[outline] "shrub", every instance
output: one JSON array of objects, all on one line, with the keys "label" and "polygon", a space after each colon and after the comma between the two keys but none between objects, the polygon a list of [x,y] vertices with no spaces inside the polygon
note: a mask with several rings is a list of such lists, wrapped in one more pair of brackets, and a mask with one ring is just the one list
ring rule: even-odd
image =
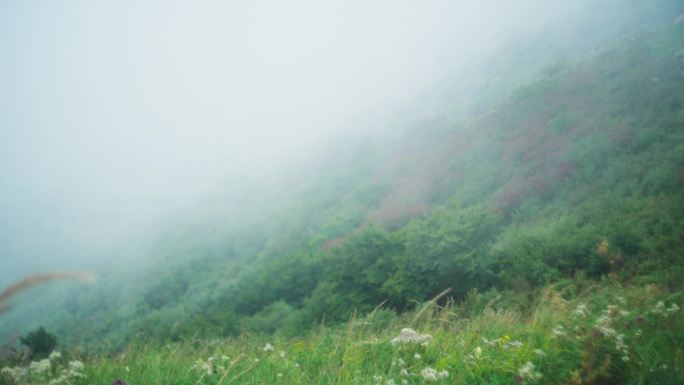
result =
[{"label": "shrub", "polygon": [[40,327],[34,331],[30,332],[25,336],[20,338],[20,342],[25,346],[29,348],[31,356],[38,358],[46,357],[58,346],[58,342],[56,336],[46,331],[44,327]]}]

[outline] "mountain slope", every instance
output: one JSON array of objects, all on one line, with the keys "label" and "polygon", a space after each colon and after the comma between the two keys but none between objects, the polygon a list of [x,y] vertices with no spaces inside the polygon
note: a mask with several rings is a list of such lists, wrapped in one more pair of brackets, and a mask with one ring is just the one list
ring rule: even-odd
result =
[{"label": "mountain slope", "polygon": [[[684,47],[684,24],[667,24],[656,29],[635,31],[578,63],[568,63],[547,69],[537,82],[517,90],[511,97],[484,113],[459,123],[429,122],[398,138],[392,146],[367,144],[307,176],[284,182],[297,186],[284,195],[274,186],[255,184],[254,193],[225,199],[245,203],[170,229],[154,244],[137,251],[158,256],[158,261],[132,274],[107,273],[93,292],[71,289],[66,301],[61,290],[51,305],[40,301],[7,318],[7,325],[20,325],[24,319],[35,316],[34,324],[43,323],[69,342],[102,346],[103,339],[120,347],[135,339],[175,340],[199,336],[231,336],[245,331],[299,333],[324,320],[329,323],[346,320],[352,312],[368,313],[381,303],[394,311],[405,311],[449,288],[451,297],[461,299],[469,290],[528,288],[581,273],[595,278],[608,274],[623,279],[664,269],[681,278],[681,259],[684,248],[684,196],[684,61],[677,53]],[[39,316],[49,310],[50,321]],[[254,206],[267,207],[253,213]]]}]

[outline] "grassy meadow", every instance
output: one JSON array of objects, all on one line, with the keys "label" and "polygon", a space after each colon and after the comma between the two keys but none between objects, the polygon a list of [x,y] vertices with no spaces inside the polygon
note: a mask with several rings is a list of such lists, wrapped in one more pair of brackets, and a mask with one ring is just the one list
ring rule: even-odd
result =
[{"label": "grassy meadow", "polygon": [[[332,327],[321,325],[307,335],[293,338],[245,333],[226,339],[192,339],[165,345],[149,344],[133,345],[120,352],[90,357],[83,349],[75,348],[42,369],[36,362],[28,365],[24,374],[13,379],[8,369],[4,369],[4,384],[71,383],[76,385],[120,383],[137,384],[379,384],[660,384],[681,384],[684,379],[684,323],[679,305],[681,292],[645,280],[624,285],[609,277],[599,282],[580,277],[525,293],[512,291],[502,292],[470,293],[458,305],[447,299],[449,293],[399,316],[380,307],[362,318],[353,317],[345,324]],[[84,363],[82,371],[66,377],[74,360]]]}]

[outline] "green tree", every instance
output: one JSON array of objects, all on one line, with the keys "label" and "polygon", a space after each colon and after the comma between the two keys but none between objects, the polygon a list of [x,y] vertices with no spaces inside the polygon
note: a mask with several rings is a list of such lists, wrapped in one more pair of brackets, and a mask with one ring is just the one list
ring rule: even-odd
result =
[{"label": "green tree", "polygon": [[394,273],[383,286],[384,293],[388,294],[401,309],[413,300],[422,301],[435,295],[450,287],[454,296],[461,297],[471,289],[485,287],[492,275],[489,263],[489,248],[495,237],[497,229],[497,218],[484,206],[461,207],[457,202],[451,201],[426,217],[412,221],[403,231],[405,253],[393,261]]},{"label": "green tree", "polygon": [[46,331],[44,327],[41,327],[29,333],[26,336],[20,337],[21,344],[29,348],[31,356],[37,358],[43,358],[48,356],[58,345],[57,337],[54,335]]},{"label": "green tree", "polygon": [[397,256],[403,254],[403,243],[396,233],[392,233],[374,226],[369,226],[351,236],[339,247],[333,250],[328,262],[323,281],[320,283],[308,305],[313,312],[315,317],[319,318],[323,316],[327,319],[343,319],[355,310],[361,313],[368,311],[387,300],[387,296],[383,289],[384,284],[394,272],[393,262]]}]

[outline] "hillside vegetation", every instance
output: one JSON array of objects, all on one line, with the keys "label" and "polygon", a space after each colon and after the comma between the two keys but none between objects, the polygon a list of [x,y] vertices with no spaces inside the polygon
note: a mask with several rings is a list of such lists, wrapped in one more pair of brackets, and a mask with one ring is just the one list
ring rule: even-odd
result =
[{"label": "hillside vegetation", "polygon": [[[679,26],[655,32],[643,31],[578,64],[556,68],[537,83],[521,89],[492,111],[445,132],[408,139],[393,154],[379,155],[367,166],[340,170],[303,190],[283,217],[275,216],[224,244],[235,257],[227,266],[219,250],[204,251],[186,243],[187,252],[198,255],[189,264],[168,270],[140,297],[137,314],[146,314],[121,328],[138,330],[137,337],[171,340],[187,337],[236,335],[242,331],[299,333],[325,319],[327,323],[347,320],[353,311],[363,315],[382,303],[385,308],[401,313],[451,287],[450,296],[458,300],[472,289],[531,288],[582,272],[596,278],[610,273],[621,278],[668,268],[673,273],[678,271],[684,242],[682,184],[684,180],[684,92],[681,59],[675,56],[684,38],[684,30]],[[182,250],[170,242],[175,253]]]},{"label": "hillside vegetation", "polygon": [[[75,288],[60,302],[28,304],[21,319],[51,308],[51,321],[36,320],[57,334],[73,350],[22,372],[23,362],[11,362],[3,381],[15,385],[64,376],[61,383],[110,383],[117,379],[131,383],[218,384],[417,384],[421,383],[678,384],[684,382],[684,326],[680,310],[684,263],[684,23],[636,30],[580,61],[560,63],[546,68],[535,82],[520,88],[482,114],[457,122],[435,121],[402,136],[390,148],[369,143],[335,161],[331,172],[301,181],[288,196],[277,197],[266,191],[242,198],[246,205],[263,204],[270,208],[255,216],[213,217],[170,230],[141,252],[158,255],[160,260],[129,277],[104,274],[103,284],[91,292]],[[85,369],[68,360],[85,359]]]}]

